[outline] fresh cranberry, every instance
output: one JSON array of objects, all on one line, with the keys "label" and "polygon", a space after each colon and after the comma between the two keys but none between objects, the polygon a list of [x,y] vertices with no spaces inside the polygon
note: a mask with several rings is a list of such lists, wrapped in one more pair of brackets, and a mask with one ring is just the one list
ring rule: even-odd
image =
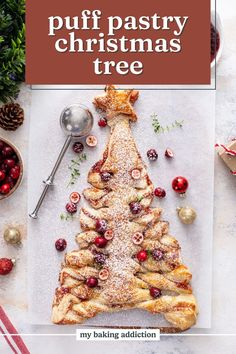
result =
[{"label": "fresh cranberry", "polygon": [[102,126],[102,128],[107,126],[107,119],[103,117],[99,119],[98,124],[101,128]]},{"label": "fresh cranberry", "polygon": [[138,214],[142,211],[142,207],[140,203],[138,202],[131,202],[130,205],[130,209],[133,215],[134,214]]},{"label": "fresh cranberry", "polygon": [[4,160],[4,164],[9,168],[13,168],[16,164],[14,159],[10,158],[12,159],[6,159]]},{"label": "fresh cranberry", "polygon": [[3,194],[8,194],[9,193],[11,189],[10,184],[7,183],[3,184],[0,188],[0,193]]},{"label": "fresh cranberry", "polygon": [[165,197],[166,195],[166,194],[165,190],[159,187],[154,190],[154,195],[159,198],[160,198],[160,199]]},{"label": "fresh cranberry", "polygon": [[147,260],[148,256],[148,254],[146,250],[142,250],[137,253],[137,258],[139,262],[143,262]]},{"label": "fresh cranberry", "polygon": [[103,234],[107,229],[107,222],[105,220],[101,219],[100,219],[96,221],[96,231]]},{"label": "fresh cranberry", "polygon": [[153,249],[152,256],[156,261],[159,261],[163,259],[164,255],[162,251],[158,249],[155,249],[154,251]]},{"label": "fresh cranberry", "polygon": [[19,166],[16,166],[12,168],[11,169],[9,173],[9,176],[15,180],[16,180],[18,179],[20,174],[20,170]]},{"label": "fresh cranberry", "polygon": [[69,214],[73,214],[77,212],[77,205],[73,203],[67,203],[65,209],[66,207],[66,210]]},{"label": "fresh cranberry", "polygon": [[153,161],[157,160],[158,156],[158,155],[155,149],[149,149],[147,152],[147,156],[149,160]]},{"label": "fresh cranberry", "polygon": [[4,181],[4,182],[9,184],[11,189],[14,187],[16,180],[13,180],[12,177],[8,176],[7,176]]},{"label": "fresh cranberry", "polygon": [[67,245],[67,243],[65,239],[59,238],[61,239],[58,239],[55,243],[55,248],[59,251],[61,252],[64,251]]},{"label": "fresh cranberry", "polygon": [[76,142],[72,145],[74,146],[72,147],[74,152],[77,153],[81,153],[84,149],[84,145],[80,142]]},{"label": "fresh cranberry", "polygon": [[101,172],[101,180],[105,182],[109,181],[111,179],[112,175],[111,173],[107,172]]},{"label": "fresh cranberry", "polygon": [[3,149],[5,145],[3,141],[1,139],[0,142],[0,154]]},{"label": "fresh cranberry", "polygon": [[14,154],[14,150],[9,146],[4,146],[2,150],[2,155],[6,157],[8,157]]},{"label": "fresh cranberry", "polygon": [[98,281],[96,277],[90,277],[86,280],[86,284],[89,288],[93,288],[97,286],[98,285]]},{"label": "fresh cranberry", "polygon": [[5,179],[6,175],[4,171],[0,170],[0,181],[3,181]]},{"label": "fresh cranberry", "polygon": [[7,166],[3,163],[0,165],[0,170],[4,172],[6,174],[8,170]]},{"label": "fresh cranberry", "polygon": [[99,264],[102,265],[104,264],[106,260],[106,256],[102,253],[98,253],[94,255],[94,261]]},{"label": "fresh cranberry", "polygon": [[151,287],[149,291],[150,291],[150,295],[154,298],[159,298],[162,294],[160,289],[153,287]]},{"label": "fresh cranberry", "polygon": [[107,241],[104,237],[100,236],[97,236],[99,237],[96,237],[94,241],[95,245],[99,248],[103,248],[107,245],[108,239]]},{"label": "fresh cranberry", "polygon": [[170,159],[174,157],[174,154],[172,150],[168,148],[167,148],[165,152],[165,156]]}]

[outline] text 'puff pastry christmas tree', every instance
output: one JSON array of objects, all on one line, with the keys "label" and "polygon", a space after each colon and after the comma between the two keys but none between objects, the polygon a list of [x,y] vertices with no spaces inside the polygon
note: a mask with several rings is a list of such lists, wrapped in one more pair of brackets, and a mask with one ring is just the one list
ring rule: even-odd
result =
[{"label": "text 'puff pastry christmas tree'", "polygon": [[148,176],[146,168],[136,147],[130,128],[130,121],[134,122],[137,118],[132,105],[138,99],[138,92],[133,90],[118,90],[113,86],[107,86],[105,94],[94,99],[95,106],[106,112],[108,123],[111,128],[111,134],[102,159],[93,166],[88,175],[88,182],[93,186],[84,191],[84,196],[92,208],[81,208],[80,221],[83,232],[75,237],[80,249],[67,254],[60,275],[60,287],[56,289],[53,305],[52,321],[57,324],[78,324],[103,312],[112,312],[131,309],[143,309],[155,314],[163,314],[165,318],[176,329],[184,330],[196,323],[197,305],[190,286],[191,274],[187,267],[182,264],[180,256],[180,247],[177,241],[168,234],[168,223],[160,220],[161,208],[149,208],[153,198],[153,185]]}]

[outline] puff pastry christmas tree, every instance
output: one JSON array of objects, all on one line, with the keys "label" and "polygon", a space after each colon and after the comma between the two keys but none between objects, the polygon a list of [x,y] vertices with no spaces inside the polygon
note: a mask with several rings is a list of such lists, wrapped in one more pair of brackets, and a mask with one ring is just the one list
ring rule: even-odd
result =
[{"label": "puff pastry christmas tree", "polygon": [[109,125],[111,129],[111,134],[102,159],[93,166],[88,175],[88,182],[93,186],[84,191],[84,196],[92,208],[81,208],[80,220],[82,232],[75,237],[80,248],[67,254],[60,275],[60,287],[56,289],[53,305],[52,322],[59,324],[75,324],[80,323],[103,312],[111,312],[136,308],[146,310],[154,314],[163,314],[175,329],[185,330],[190,327],[196,322],[197,312],[197,305],[190,286],[191,274],[187,267],[182,264],[180,256],[180,247],[177,241],[168,234],[168,223],[160,219],[162,209],[150,207],[153,197],[153,185],[148,176],[146,168],[136,147],[130,128],[130,121],[134,122],[137,118],[132,105],[138,97],[138,92],[133,90],[118,90],[113,86],[107,86],[104,95],[95,98],[94,102],[95,106],[105,111]]}]

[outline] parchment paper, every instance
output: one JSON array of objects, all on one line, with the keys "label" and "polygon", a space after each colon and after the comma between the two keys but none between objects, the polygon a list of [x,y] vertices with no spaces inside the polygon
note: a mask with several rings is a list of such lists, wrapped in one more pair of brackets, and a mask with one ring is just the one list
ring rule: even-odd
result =
[{"label": "parchment paper", "polygon": [[[177,238],[182,248],[182,259],[193,273],[192,286],[200,308],[196,328],[209,328],[211,324],[212,241],[214,157],[214,135],[215,95],[214,91],[168,91],[142,90],[138,101],[135,106],[139,121],[132,125],[132,130],[142,157],[147,164],[150,177],[156,186],[161,186],[166,189],[167,195],[164,200],[154,200],[153,206],[161,206],[164,210],[162,219],[170,221],[170,234]],[[49,192],[40,212],[38,220],[29,220],[29,306],[31,323],[39,324],[50,324],[51,306],[55,289],[58,285],[58,276],[63,258],[63,254],[56,251],[54,246],[55,240],[61,237],[66,238],[68,243],[67,252],[77,248],[74,237],[80,230],[79,221],[60,221],[60,215],[64,209],[71,191],[75,190],[81,193],[87,185],[87,174],[93,163],[100,159],[104,147],[109,135],[109,128],[102,129],[97,126],[97,115],[92,104],[93,97],[102,92],[98,90],[34,90],[32,97],[29,162],[29,213],[33,210],[43,187],[42,182],[49,174],[65,139],[59,125],[60,113],[65,106],[74,103],[86,104],[94,114],[95,122],[92,132],[98,139],[98,145],[95,149],[86,147],[87,161],[80,166],[81,175],[76,186],[67,188],[70,173],[67,167],[74,154],[70,148],[66,155],[55,179],[55,185]],[[86,322],[86,325],[109,326],[164,326],[168,324],[158,316],[140,310],[134,310],[111,314],[102,314]],[[170,124],[176,120],[184,120],[183,128],[176,128],[165,134],[156,135],[153,130],[151,116],[153,112],[157,114],[162,125]],[[176,206],[189,205],[195,208],[198,215],[194,224],[186,226],[181,223],[177,217]],[[180,174],[188,178],[190,185],[185,199],[181,199],[171,188],[171,180]],[[146,155],[146,151],[151,148],[156,148],[159,154],[158,162],[148,162]],[[167,146],[175,152],[175,158],[169,161],[163,156]],[[82,198],[79,208],[86,203]]]}]

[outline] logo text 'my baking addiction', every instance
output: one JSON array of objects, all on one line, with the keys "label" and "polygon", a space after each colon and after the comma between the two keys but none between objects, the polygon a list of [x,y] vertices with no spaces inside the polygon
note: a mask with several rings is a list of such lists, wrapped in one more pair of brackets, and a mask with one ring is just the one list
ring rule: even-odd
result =
[{"label": "logo text 'my baking addiction'", "polygon": [[[80,16],[52,16],[48,17],[48,35],[53,42],[55,50],[62,55],[66,53],[88,53],[88,61],[89,59],[89,53],[96,53],[97,57],[91,61],[93,71],[95,75],[110,75],[115,72],[119,75],[128,75],[126,74],[138,75],[142,74],[145,69],[142,60],[135,60],[131,61],[121,60],[117,61],[112,53],[151,53],[178,53],[184,50],[181,41],[181,36],[184,32],[190,20],[188,16],[177,16],[173,15],[167,16],[161,16],[156,13],[150,16],[140,16],[142,17],[128,16],[124,17],[118,16],[103,16],[101,9],[91,10],[85,9],[81,11]],[[156,36],[148,36],[149,31],[155,32]],[[106,53],[106,57],[103,54],[103,58],[110,57],[109,61],[101,58],[102,53]],[[138,32],[140,38],[136,38]]]}]

